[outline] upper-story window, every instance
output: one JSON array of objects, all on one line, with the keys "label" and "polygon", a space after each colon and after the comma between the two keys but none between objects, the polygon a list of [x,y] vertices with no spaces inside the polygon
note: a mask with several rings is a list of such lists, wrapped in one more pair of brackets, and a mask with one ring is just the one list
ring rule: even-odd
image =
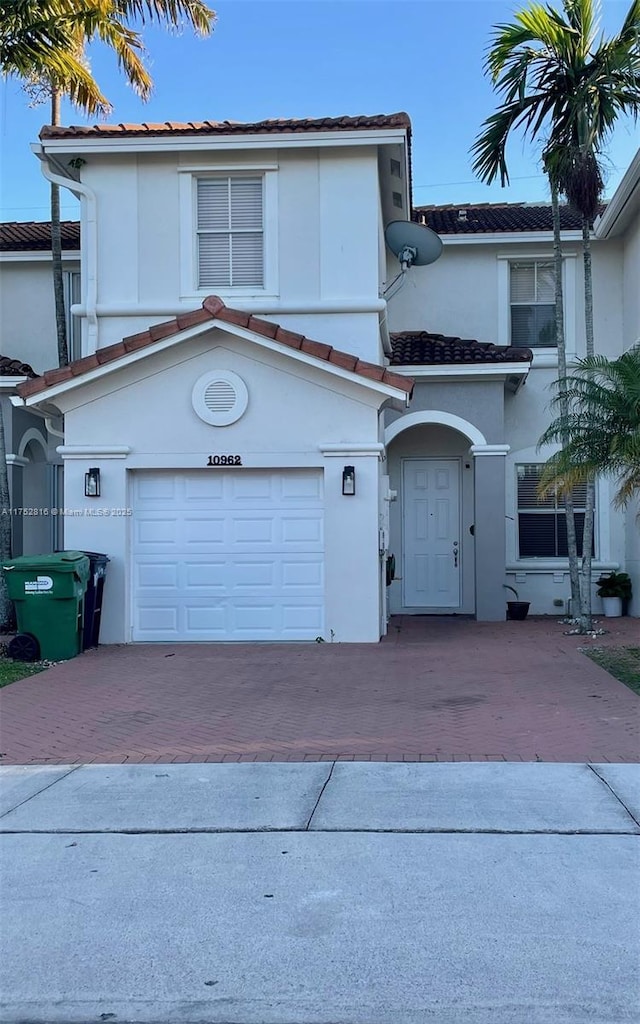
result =
[{"label": "upper-story window", "polygon": [[554,264],[550,261],[534,260],[510,263],[510,344],[516,347],[543,348],[556,347],[555,308],[555,283]]},{"label": "upper-story window", "polygon": [[265,283],[264,228],[264,180],[262,176],[231,176],[199,177],[196,183],[197,289],[263,288]]}]

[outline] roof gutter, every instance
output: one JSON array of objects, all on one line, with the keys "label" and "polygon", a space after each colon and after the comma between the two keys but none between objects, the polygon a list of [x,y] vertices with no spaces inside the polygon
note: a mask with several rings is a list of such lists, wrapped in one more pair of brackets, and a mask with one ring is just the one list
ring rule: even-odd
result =
[{"label": "roof gutter", "polygon": [[54,172],[44,146],[38,144],[31,147],[40,161],[40,167],[43,175],[49,182],[77,193],[85,199],[85,213],[83,227],[86,227],[86,238],[83,239],[82,250],[85,254],[86,282],[84,289],[85,297],[84,307],[88,325],[88,350],[93,353],[98,347],[97,289],[98,273],[98,260],[96,195],[87,185],[69,176],[63,176]]}]

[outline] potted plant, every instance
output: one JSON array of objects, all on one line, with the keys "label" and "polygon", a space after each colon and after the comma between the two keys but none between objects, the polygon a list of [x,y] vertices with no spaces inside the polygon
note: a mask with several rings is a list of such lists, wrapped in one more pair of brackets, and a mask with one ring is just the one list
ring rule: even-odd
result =
[{"label": "potted plant", "polygon": [[530,606],[530,602],[520,602],[517,590],[509,585],[504,584],[505,589],[512,591],[515,595],[516,601],[507,601],[507,614],[506,616],[508,620],[522,620],[526,619]]},{"label": "potted plant", "polygon": [[620,617],[623,612],[623,604],[627,604],[632,595],[632,587],[630,577],[626,572],[613,572],[600,576],[596,583],[598,588],[597,593],[602,599],[605,617]]}]

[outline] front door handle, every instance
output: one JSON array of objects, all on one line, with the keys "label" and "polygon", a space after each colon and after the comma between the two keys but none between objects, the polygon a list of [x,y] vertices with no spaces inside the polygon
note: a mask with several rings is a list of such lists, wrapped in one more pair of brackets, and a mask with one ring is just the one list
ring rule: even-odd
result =
[{"label": "front door handle", "polygon": [[454,568],[458,568],[458,555],[459,551],[458,546],[458,542],[453,542],[454,544],[453,548],[454,564]]}]

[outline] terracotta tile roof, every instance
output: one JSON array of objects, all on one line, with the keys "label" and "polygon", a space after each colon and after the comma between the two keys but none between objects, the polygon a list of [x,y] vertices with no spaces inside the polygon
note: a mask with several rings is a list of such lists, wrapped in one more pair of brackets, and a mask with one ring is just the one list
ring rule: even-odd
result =
[{"label": "terracotta tile roof", "polygon": [[[426,224],[439,234],[465,234],[537,231],[552,231],[552,213],[550,204],[507,203],[501,204],[472,204],[459,203],[443,205],[419,206],[414,207],[414,219]],[[561,230],[581,230],[581,217],[567,204],[562,204],[560,208]],[[606,208],[603,204],[600,212]]]},{"label": "terracotta tile roof", "polygon": [[[4,252],[13,251],[19,252],[28,251],[51,251],[51,222],[7,222],[0,224],[0,251]],[[61,224],[62,250],[80,250],[80,223],[73,221],[63,221]]]},{"label": "terracotta tile roof", "polygon": [[362,116],[346,116],[302,119],[272,119],[249,123],[231,121],[173,122],[130,124],[99,124],[91,126],[44,126],[39,134],[41,139],[76,137],[103,137],[177,135],[223,135],[272,134],[363,130],[381,128],[411,128],[409,116],[403,112]]},{"label": "terracotta tile roof", "polygon": [[38,376],[31,366],[16,359],[6,356],[0,355],[0,376],[27,376],[33,378]]},{"label": "terracotta tile roof", "polygon": [[74,361],[67,366],[51,370],[33,380],[18,386],[18,394],[24,398],[45,391],[51,386],[80,376],[100,366],[121,358],[131,352],[152,346],[159,340],[176,335],[189,328],[214,320],[240,326],[290,348],[297,350],[368,379],[381,382],[411,395],[414,385],[413,380],[395,373],[383,366],[364,361],[353,355],[333,348],[329,345],[309,339],[303,335],[286,329],[273,322],[264,320],[242,311],[226,307],[223,301],[215,295],[204,299],[202,308],[153,326],[149,330],[124,338],[121,342],[99,349],[96,353]]},{"label": "terracotta tile roof", "polygon": [[531,361],[533,357],[532,349],[501,346],[421,331],[407,331],[391,334],[392,352],[391,365],[454,365],[478,363],[502,363]]}]

